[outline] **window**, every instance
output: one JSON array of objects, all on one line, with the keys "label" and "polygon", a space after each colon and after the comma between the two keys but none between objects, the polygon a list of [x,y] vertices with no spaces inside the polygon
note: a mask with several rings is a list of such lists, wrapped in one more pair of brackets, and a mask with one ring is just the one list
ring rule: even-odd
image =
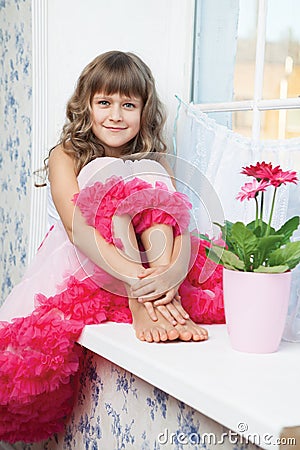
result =
[{"label": "window", "polygon": [[199,108],[207,113],[219,123],[226,125],[242,135],[251,137],[256,140],[263,139],[286,139],[300,136],[300,29],[298,25],[300,14],[300,2],[296,0],[196,0],[195,17],[195,35],[194,58],[193,102],[199,104]]}]

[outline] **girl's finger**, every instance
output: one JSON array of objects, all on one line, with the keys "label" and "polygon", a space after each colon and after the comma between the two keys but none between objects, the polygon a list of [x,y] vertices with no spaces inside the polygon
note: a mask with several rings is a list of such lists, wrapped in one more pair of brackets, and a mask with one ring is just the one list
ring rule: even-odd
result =
[{"label": "girl's finger", "polygon": [[171,302],[173,301],[171,300],[175,300],[179,302],[180,302],[181,298],[177,291],[176,292],[174,288],[172,289],[166,293],[166,295],[161,298],[154,301],[153,304],[155,306],[165,305]]},{"label": "girl's finger", "polygon": [[[162,293],[158,294],[153,293],[146,296],[140,297],[137,298],[138,302],[141,303],[157,301],[161,299],[161,294]],[[171,299],[170,301],[166,302],[166,304],[172,301]],[[161,303],[164,304],[165,304],[165,303]]]},{"label": "girl's finger", "polygon": [[184,309],[179,301],[174,301],[170,304],[166,306],[169,307],[174,307],[178,312],[184,319],[189,319],[189,315]]},{"label": "girl's finger", "polygon": [[150,317],[153,321],[157,321],[158,320],[155,311],[151,302],[147,302],[145,303],[144,304],[144,305]]},{"label": "girl's finger", "polygon": [[177,321],[175,319],[171,314],[166,307],[167,306],[161,305],[163,306],[158,306],[157,308],[162,315],[173,325],[177,325]]},{"label": "girl's finger", "polygon": [[153,281],[148,281],[150,282],[146,285],[141,287],[131,287],[131,291],[134,297],[138,297],[146,299],[150,299],[151,296],[152,300],[156,296],[157,299],[163,295],[167,292],[171,291],[175,292],[175,290],[178,287],[174,285],[167,288],[164,284],[159,284]]},{"label": "girl's finger", "polygon": [[166,295],[159,299],[154,301],[153,304],[155,306],[165,305],[171,302],[175,298],[174,296],[174,292],[173,290],[166,292]]},{"label": "girl's finger", "polygon": [[171,303],[167,305],[166,304],[166,309],[170,312],[171,316],[175,319],[177,323],[182,324],[182,325],[186,323],[186,320],[177,308]]}]

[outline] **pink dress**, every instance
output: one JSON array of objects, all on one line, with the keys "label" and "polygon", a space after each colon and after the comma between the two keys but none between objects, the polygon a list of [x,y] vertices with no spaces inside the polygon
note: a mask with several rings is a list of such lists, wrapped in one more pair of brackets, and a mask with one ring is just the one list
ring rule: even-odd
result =
[{"label": "pink dress", "polygon": [[[20,440],[30,442],[42,440],[57,432],[62,431],[66,420],[72,411],[74,380],[79,367],[81,348],[76,343],[85,325],[110,321],[131,323],[132,319],[124,286],[93,263],[70,242],[61,222],[59,220],[49,231],[20,283],[14,288],[0,309],[0,440],[13,443]],[[175,192],[168,174],[159,163],[148,159],[135,161],[104,157],[95,160],[84,167],[78,177],[80,192],[73,199],[79,208],[87,223],[98,230],[107,241],[122,249],[123,241],[114,238],[112,216],[130,214],[137,236],[154,223],[165,223],[173,227],[174,237],[188,229],[191,204],[185,195]],[[205,249],[210,243],[191,234],[192,245],[191,268],[179,291],[183,305],[196,323],[224,323],[221,267],[207,260]]]}]

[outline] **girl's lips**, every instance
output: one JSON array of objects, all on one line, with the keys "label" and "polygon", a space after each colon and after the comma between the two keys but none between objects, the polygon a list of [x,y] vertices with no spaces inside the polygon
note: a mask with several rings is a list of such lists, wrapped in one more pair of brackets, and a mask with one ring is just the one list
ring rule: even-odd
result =
[{"label": "girl's lips", "polygon": [[118,131],[122,131],[126,129],[127,128],[115,127],[103,127],[110,131],[116,132]]}]

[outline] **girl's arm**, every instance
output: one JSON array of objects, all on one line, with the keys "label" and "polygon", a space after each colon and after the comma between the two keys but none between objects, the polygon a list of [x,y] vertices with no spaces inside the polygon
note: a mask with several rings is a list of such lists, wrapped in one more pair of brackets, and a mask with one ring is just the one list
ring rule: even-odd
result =
[{"label": "girl's arm", "polygon": [[[187,230],[184,234],[177,236],[174,240],[173,250],[171,260],[169,265],[154,267],[146,270],[139,275],[140,280],[131,287],[131,290],[133,297],[138,297],[140,301],[144,302],[154,300],[156,306],[159,305],[166,304],[172,300],[179,286],[186,276],[189,270],[189,266],[191,250],[190,234]],[[159,300],[156,299],[163,294],[166,294]]]},{"label": "girl's arm", "polygon": [[75,193],[79,193],[79,188],[77,180],[77,176],[73,158],[64,152],[62,147],[58,146],[50,152],[49,163],[49,178],[53,200],[62,222],[70,240],[74,244],[90,259],[98,266],[114,277],[125,282],[130,285],[137,280],[138,275],[143,270],[142,266],[129,260],[118,250],[111,244],[107,243],[105,239],[92,227],[87,225],[78,208],[73,204],[72,199]]}]

